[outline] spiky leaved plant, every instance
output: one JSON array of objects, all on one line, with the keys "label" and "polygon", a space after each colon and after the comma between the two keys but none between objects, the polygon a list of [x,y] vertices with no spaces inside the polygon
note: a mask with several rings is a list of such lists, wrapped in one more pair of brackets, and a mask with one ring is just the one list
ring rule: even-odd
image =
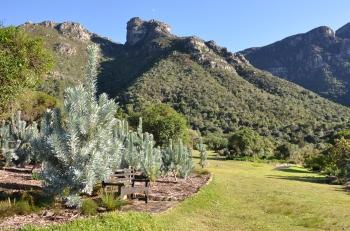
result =
[{"label": "spiky leaved plant", "polygon": [[142,127],[142,118],[140,118],[138,127],[136,131],[128,131],[128,123],[125,121],[118,121],[118,125],[115,131],[119,139],[123,141],[122,159],[122,163],[121,167],[131,167],[136,170],[138,170],[148,177],[153,181],[157,179],[160,174],[160,169],[162,161],[160,148],[155,147],[155,142],[152,135],[148,133],[144,133]]},{"label": "spiky leaved plant", "polygon": [[107,179],[114,170],[119,167],[121,160],[121,152],[122,144],[115,132],[117,121],[114,116],[117,111],[117,105],[113,100],[109,100],[105,93],[96,98],[96,86],[97,64],[98,48],[95,46],[88,46],[89,57],[88,61],[87,74],[82,84],[66,89],[63,110],[57,109],[52,110],[46,113],[42,124],[41,135],[35,143],[36,151],[40,153],[43,159],[43,178],[46,188],[50,191],[56,193],[61,193],[68,188],[72,196],[82,192],[89,194],[91,193],[95,184]]},{"label": "spiky leaved plant", "polygon": [[163,163],[162,170],[166,172],[172,172],[175,179],[177,182],[177,176],[179,176],[186,179],[193,169],[192,155],[191,150],[184,145],[182,141],[183,140],[179,140],[175,143],[173,143],[170,139],[169,145],[162,150],[162,157]]},{"label": "spiky leaved plant", "polygon": [[161,151],[159,147],[155,147],[155,142],[152,135],[148,133],[145,133],[144,136],[142,147],[142,155],[141,166],[141,170],[151,181],[155,181],[160,175],[161,171],[162,160]]},{"label": "spiky leaved plant", "polygon": [[21,119],[21,111],[17,111],[17,113],[12,116],[11,120],[8,124],[3,120],[0,129],[0,139],[1,151],[4,156],[6,161],[6,165],[17,164],[23,165],[23,164],[27,163],[32,159],[34,159],[31,143],[32,138],[38,133],[37,125],[35,122],[31,125],[27,126],[27,122]]},{"label": "spiky leaved plant", "polygon": [[199,141],[198,146],[197,148],[200,154],[200,158],[199,165],[203,168],[207,166],[207,153],[205,145],[204,146],[203,141],[201,137],[200,137]]}]

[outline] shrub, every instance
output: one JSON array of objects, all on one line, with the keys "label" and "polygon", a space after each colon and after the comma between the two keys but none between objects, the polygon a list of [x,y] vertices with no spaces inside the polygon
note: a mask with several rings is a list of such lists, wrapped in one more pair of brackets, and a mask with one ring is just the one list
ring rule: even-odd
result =
[{"label": "shrub", "polygon": [[14,115],[12,115],[11,121],[6,124],[4,120],[0,126],[0,142],[1,152],[5,158],[7,165],[18,164],[23,164],[35,159],[34,153],[31,144],[33,138],[38,132],[37,125],[38,124],[34,123],[28,126],[26,121],[21,119],[21,111],[19,111]]},{"label": "shrub", "polygon": [[213,133],[209,134],[204,138],[204,143],[206,143],[207,144],[209,149],[217,151],[218,150],[222,150],[227,148],[228,146],[228,139],[222,136],[222,134],[218,134]]},{"label": "shrub", "polygon": [[53,64],[53,57],[45,47],[42,39],[34,38],[31,37],[20,28],[12,27],[4,27],[0,29],[0,83],[1,81],[0,90],[1,93],[0,98],[0,112],[21,92],[26,88],[35,88],[39,82],[40,78],[52,68]]},{"label": "shrub", "polygon": [[35,207],[32,205],[31,205],[29,201],[22,199],[18,200],[18,201],[15,199],[11,200],[10,198],[6,199],[8,200],[0,201],[0,218],[3,217],[11,216],[15,214],[23,215],[28,214],[34,211],[35,211]]},{"label": "shrub", "polygon": [[34,208],[31,206],[29,201],[25,200],[21,200],[17,202],[15,202],[15,213],[21,215],[29,214],[30,213],[34,211]]},{"label": "shrub", "polygon": [[231,153],[227,158],[242,157],[253,157],[264,158],[273,156],[275,147],[274,145],[268,138],[260,136],[258,133],[248,128],[243,128],[245,129],[240,130],[232,135],[229,139],[229,146]]},{"label": "shrub", "polygon": [[97,204],[93,199],[88,198],[88,199],[83,200],[82,204],[80,208],[81,212],[85,215],[95,215],[97,212],[98,205]]},{"label": "shrub", "polygon": [[207,163],[207,153],[205,145],[203,143],[202,138],[200,138],[198,146],[198,150],[200,153],[200,160],[199,164],[202,168],[206,167]]},{"label": "shrub", "polygon": [[313,171],[321,171],[325,169],[326,159],[326,158],[323,154],[319,153],[314,153],[307,155],[304,157],[304,161],[303,165],[304,167],[312,170]]},{"label": "shrub", "polygon": [[294,155],[293,153],[297,151],[298,147],[297,145],[289,143],[284,143],[280,145],[276,148],[275,156],[277,159],[286,160],[290,158],[290,157]]},{"label": "shrub", "polygon": [[169,106],[164,104],[157,104],[146,107],[140,114],[135,115],[143,118],[143,127],[144,131],[153,134],[156,144],[162,146],[168,144],[170,139],[175,140],[181,139],[185,144],[188,143],[189,134],[188,130],[187,121],[185,117],[177,112]]},{"label": "shrub", "polygon": [[172,172],[176,180],[177,180],[177,176],[179,176],[186,179],[193,169],[192,155],[191,150],[184,145],[183,146],[182,140],[178,140],[180,141],[173,143],[171,139],[169,144],[166,148],[162,149],[162,170],[165,174],[166,173]]},{"label": "shrub", "polygon": [[122,200],[118,198],[112,193],[103,193],[101,197],[102,206],[106,208],[109,211],[117,209],[119,209],[123,204]]},{"label": "shrub", "polygon": [[349,139],[350,137],[350,130],[348,129],[343,129],[345,130],[341,130],[338,132],[337,133],[335,137],[338,139],[342,137],[346,139]]},{"label": "shrub", "polygon": [[350,140],[344,139],[345,138],[340,138],[333,146],[326,151],[325,168],[326,173],[336,176],[340,182],[343,182],[348,175],[349,175],[349,171],[348,167],[350,158]]},{"label": "shrub", "polygon": [[47,190],[55,194],[62,194],[64,189],[68,188],[71,195],[67,201],[70,206],[74,206],[73,203],[77,203],[77,195],[84,193],[91,194],[95,184],[109,177],[113,170],[119,167],[122,155],[121,154],[122,143],[116,136],[117,120],[115,116],[118,107],[114,101],[109,99],[105,93],[96,98],[96,84],[98,47],[90,46],[88,50],[89,54],[88,70],[86,78],[83,83],[67,89],[66,88],[64,106],[62,110],[56,109],[46,113],[41,124],[41,133],[38,139],[33,143],[36,153],[39,153],[43,160],[43,168],[42,175]]}]

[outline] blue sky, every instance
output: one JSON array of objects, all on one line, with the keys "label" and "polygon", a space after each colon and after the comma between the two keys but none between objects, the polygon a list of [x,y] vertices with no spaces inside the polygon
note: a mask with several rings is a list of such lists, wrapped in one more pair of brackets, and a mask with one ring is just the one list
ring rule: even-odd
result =
[{"label": "blue sky", "polygon": [[181,36],[196,35],[206,40],[215,40],[219,45],[228,47],[232,51],[237,51],[248,47],[266,45],[290,35],[307,31],[317,26],[326,25],[336,29],[350,21],[350,0],[200,0],[133,0],[129,1],[109,0],[50,0],[33,0],[29,1],[19,0],[2,0],[0,5],[1,9],[0,19],[4,25],[18,25],[27,21],[38,22],[49,20],[60,22],[65,21],[75,21],[82,24],[91,31],[121,43],[125,43],[126,31],[126,22],[132,17],[136,16],[146,19],[155,19],[166,22],[171,25],[173,33]]}]

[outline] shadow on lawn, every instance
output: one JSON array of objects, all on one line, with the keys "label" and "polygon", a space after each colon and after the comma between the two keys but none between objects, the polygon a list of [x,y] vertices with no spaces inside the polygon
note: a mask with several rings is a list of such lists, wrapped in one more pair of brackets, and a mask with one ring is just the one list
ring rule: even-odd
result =
[{"label": "shadow on lawn", "polygon": [[[220,160],[224,161],[229,160],[224,156],[218,156],[220,155],[216,156],[212,155],[214,156],[209,156],[208,155],[207,160]],[[196,159],[200,159],[200,157],[198,156],[194,156],[191,158]]]},{"label": "shadow on lawn", "polygon": [[291,173],[311,173],[310,171],[303,169],[286,168],[276,168],[273,170],[279,171]]},{"label": "shadow on lawn", "polygon": [[268,178],[280,179],[284,180],[299,181],[312,183],[325,184],[333,184],[334,181],[335,180],[325,176],[285,176],[273,175],[269,175]]}]

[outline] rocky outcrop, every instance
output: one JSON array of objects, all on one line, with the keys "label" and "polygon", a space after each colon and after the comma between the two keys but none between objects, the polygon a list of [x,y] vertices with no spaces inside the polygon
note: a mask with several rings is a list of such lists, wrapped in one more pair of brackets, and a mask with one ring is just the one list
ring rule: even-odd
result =
[{"label": "rocky outcrop", "polygon": [[54,45],[54,49],[58,54],[68,56],[75,55],[76,53],[76,48],[71,45],[72,44],[66,43],[57,43]]},{"label": "rocky outcrop", "polygon": [[91,33],[84,28],[81,24],[72,22],[65,22],[57,25],[56,28],[59,32],[66,36],[68,36],[74,39],[82,41],[89,41],[91,37]]},{"label": "rocky outcrop", "polygon": [[343,26],[337,30],[336,31],[335,35],[340,38],[346,39],[350,39],[350,23],[347,23],[347,24]]},{"label": "rocky outcrop", "polygon": [[90,41],[91,39],[94,35],[84,28],[81,24],[73,22],[68,22],[58,23],[51,21],[42,21],[44,22],[37,23],[27,22],[21,26],[33,26],[38,25],[44,27],[48,29],[54,29],[64,36],[77,40],[85,42]]},{"label": "rocky outcrop", "polygon": [[324,26],[319,27],[302,34],[294,35],[264,47],[247,49],[241,52],[250,62],[254,66],[268,71],[275,75],[296,83],[321,95],[327,98],[346,105],[350,105],[350,22],[334,32],[331,28]]},{"label": "rocky outcrop", "polygon": [[168,36],[169,37],[174,37],[171,33],[171,31],[170,26],[162,22],[156,21],[157,20],[144,21],[137,17],[130,19],[127,24],[127,36],[126,45],[134,45],[141,41],[146,39],[146,40],[150,41],[158,37]]}]

